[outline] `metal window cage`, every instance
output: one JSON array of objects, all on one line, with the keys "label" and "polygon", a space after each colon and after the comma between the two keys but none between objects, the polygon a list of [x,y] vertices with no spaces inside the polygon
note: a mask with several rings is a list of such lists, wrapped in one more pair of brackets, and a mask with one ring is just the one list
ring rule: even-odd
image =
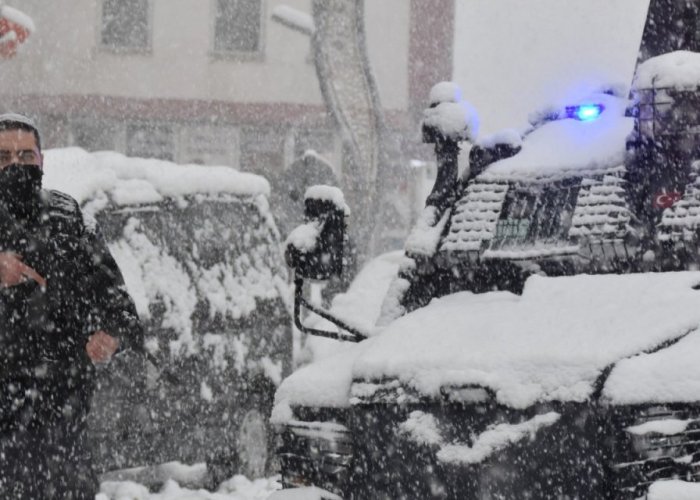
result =
[{"label": "metal window cage", "polygon": [[490,246],[493,249],[531,244],[556,244],[566,240],[577,198],[580,187],[580,179],[573,179],[568,182],[549,184],[538,186],[530,186],[526,189],[516,187],[508,194],[495,229],[495,234]]},{"label": "metal window cage", "polygon": [[638,90],[633,93],[635,103],[628,110],[628,116],[634,117],[636,121],[634,133],[637,140],[700,135],[700,88],[686,89],[679,89],[671,87],[655,87]]}]

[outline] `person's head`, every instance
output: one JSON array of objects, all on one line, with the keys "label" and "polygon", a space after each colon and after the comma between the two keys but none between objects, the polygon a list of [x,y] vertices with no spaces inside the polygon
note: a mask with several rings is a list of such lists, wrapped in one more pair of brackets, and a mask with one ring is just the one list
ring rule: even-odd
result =
[{"label": "person's head", "polygon": [[43,158],[38,129],[32,120],[22,115],[10,113],[0,115],[0,203],[9,211],[10,215],[27,220],[38,214],[43,173]]},{"label": "person's head", "polygon": [[20,114],[10,113],[0,114],[0,171],[11,165],[21,165],[43,167],[43,156],[41,152],[41,144],[38,129],[34,122],[29,118]]}]

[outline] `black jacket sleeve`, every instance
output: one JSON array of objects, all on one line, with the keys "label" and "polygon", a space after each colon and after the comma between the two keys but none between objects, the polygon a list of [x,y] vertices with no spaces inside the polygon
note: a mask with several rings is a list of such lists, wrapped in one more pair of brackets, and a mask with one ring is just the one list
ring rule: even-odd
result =
[{"label": "black jacket sleeve", "polygon": [[130,348],[138,351],[143,349],[144,333],[134,303],[126,289],[123,277],[117,264],[110,252],[96,222],[92,221],[88,224],[84,223],[80,242],[83,258],[87,261],[85,287],[85,296],[90,297],[90,325],[96,330],[103,330],[120,340],[120,350]]}]

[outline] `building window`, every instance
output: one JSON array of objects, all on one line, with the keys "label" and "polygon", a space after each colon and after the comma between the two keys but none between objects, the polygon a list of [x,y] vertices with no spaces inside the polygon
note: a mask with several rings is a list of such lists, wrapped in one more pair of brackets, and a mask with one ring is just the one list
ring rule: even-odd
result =
[{"label": "building window", "polygon": [[134,51],[144,51],[150,48],[150,27],[149,0],[103,0],[101,15],[101,45],[106,48],[117,50]]},{"label": "building window", "polygon": [[127,156],[147,158],[156,158],[170,161],[174,161],[175,157],[175,145],[173,128],[167,125],[151,124],[130,124],[127,128]]},{"label": "building window", "polygon": [[259,54],[262,50],[262,0],[215,0],[214,47],[214,52],[218,54],[225,54],[244,55]]}]

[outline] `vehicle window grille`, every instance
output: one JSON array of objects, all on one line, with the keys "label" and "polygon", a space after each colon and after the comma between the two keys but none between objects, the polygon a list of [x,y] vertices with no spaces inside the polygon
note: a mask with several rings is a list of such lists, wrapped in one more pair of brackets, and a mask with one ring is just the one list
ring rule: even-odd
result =
[{"label": "vehicle window grille", "polygon": [[522,187],[518,186],[512,186],[506,197],[496,228],[496,233],[491,248],[499,248],[539,243],[556,243],[566,239],[575,207],[580,185],[580,179],[566,182],[547,185]]},{"label": "vehicle window grille", "polygon": [[679,90],[671,88],[655,88],[636,91],[636,103],[630,110],[630,115],[638,119],[635,132],[638,140],[660,138],[667,136],[694,136],[700,134],[700,91],[696,89],[692,90]]}]

